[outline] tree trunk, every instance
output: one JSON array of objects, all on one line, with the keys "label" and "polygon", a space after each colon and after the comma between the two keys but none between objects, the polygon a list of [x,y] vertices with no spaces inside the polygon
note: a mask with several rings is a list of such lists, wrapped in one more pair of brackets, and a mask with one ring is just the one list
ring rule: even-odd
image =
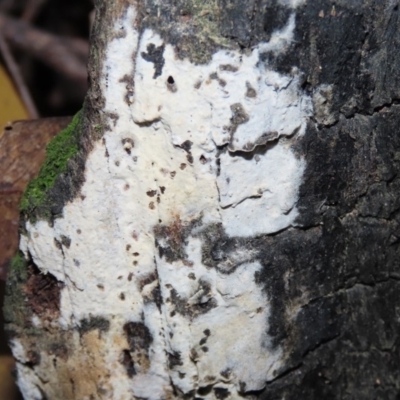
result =
[{"label": "tree trunk", "polygon": [[30,184],[21,204],[22,214],[20,253],[13,261],[5,311],[12,350],[17,360],[18,383],[26,399],[294,399],[394,399],[399,395],[400,323],[399,215],[400,121],[400,41],[398,1],[388,0],[247,0],[121,0],[112,2],[98,0],[89,68],[91,86],[82,111],[48,148],[48,157],[38,177]]}]

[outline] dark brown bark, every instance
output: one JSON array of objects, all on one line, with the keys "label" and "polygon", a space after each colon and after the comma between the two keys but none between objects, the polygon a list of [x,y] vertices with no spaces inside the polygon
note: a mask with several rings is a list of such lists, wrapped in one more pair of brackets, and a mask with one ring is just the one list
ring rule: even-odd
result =
[{"label": "dark brown bark", "polygon": [[[240,397],[295,400],[300,399],[398,399],[400,395],[399,366],[400,352],[400,226],[400,104],[400,26],[398,1],[341,1],[315,0],[299,5],[296,11],[295,39],[286,54],[263,53],[260,60],[284,75],[297,68],[303,73],[302,89],[313,98],[314,112],[304,136],[296,145],[297,155],[305,157],[306,167],[298,202],[299,216],[294,225],[279,232],[246,238],[230,237],[219,227],[211,228],[200,236],[205,243],[202,263],[221,272],[221,260],[228,260],[236,249],[248,250],[263,267],[253,278],[267,293],[272,305],[268,335],[272,336],[271,348],[283,348],[285,362],[261,391],[250,392],[241,384]],[[240,0],[217,1],[215,13],[198,11],[196,1],[164,1],[160,4],[150,0],[138,2],[140,30],[152,28],[177,49],[177,58],[187,58],[198,64],[207,63],[217,49],[226,48],[247,52],[260,41],[268,41],[273,31],[285,25],[291,11],[279,1],[253,0],[244,3]],[[96,113],[105,107],[99,84],[106,44],[111,40],[110,27],[115,18],[125,12],[128,2],[118,1],[111,7],[104,1],[97,1],[98,15],[93,35],[90,70],[91,86],[85,109],[86,127],[103,119]],[[54,219],[66,203],[78,195],[85,158],[94,143],[102,134],[89,127],[82,139],[81,151],[66,177],[60,178],[49,197],[55,206]],[[168,261],[183,259],[182,249],[194,226],[181,226],[176,224],[158,229],[154,236],[168,245],[156,243],[161,257]],[[130,356],[137,346],[147,351],[152,340],[145,325],[133,323],[123,326],[130,345],[122,360],[130,379],[135,373],[135,359]],[[176,390],[174,397],[200,399],[213,393],[216,398],[230,398],[225,389],[204,386],[186,395]],[[171,292],[171,301],[176,303],[177,312],[193,318],[201,311],[191,308]],[[20,322],[10,310],[7,314],[14,335],[24,335]],[[162,59],[153,51],[145,54],[154,63],[156,76],[162,69]],[[193,23],[195,12],[209,19],[206,26]],[[169,367],[173,369],[180,362],[179,355],[172,354]],[[108,321],[102,320],[90,330],[100,333]],[[26,289],[30,281],[23,275],[19,284]],[[214,305],[211,300],[201,312],[207,313]],[[69,334],[60,333],[58,340],[64,340]],[[132,82],[127,81],[127,90],[133,89]]]}]

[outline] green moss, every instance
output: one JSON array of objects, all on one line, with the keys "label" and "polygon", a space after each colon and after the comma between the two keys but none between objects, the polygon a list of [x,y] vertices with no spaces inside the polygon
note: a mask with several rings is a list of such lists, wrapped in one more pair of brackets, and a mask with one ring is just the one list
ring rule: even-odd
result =
[{"label": "green moss", "polygon": [[224,38],[221,32],[221,28],[219,19],[219,15],[221,11],[218,0],[188,0],[186,6],[182,11],[187,12],[193,17],[193,25],[196,30],[196,34],[193,39],[196,43],[195,47],[190,39],[188,43],[179,43],[189,55],[191,60],[197,64],[203,64],[209,62],[216,47],[229,48],[230,44],[228,40]]},{"label": "green moss", "polygon": [[68,127],[59,133],[48,145],[46,151],[46,158],[39,172],[38,176],[29,183],[20,203],[20,210],[23,212],[28,212],[33,210],[39,206],[45,201],[47,193],[54,185],[58,176],[65,171],[70,158],[78,152],[79,125],[81,117],[81,110],[75,116]]},{"label": "green moss", "polygon": [[194,23],[197,27],[201,33],[204,39],[209,38],[213,40],[217,44],[224,46],[229,46],[229,42],[226,38],[222,37],[220,23],[219,18],[218,18],[221,11],[219,1],[215,0],[210,0],[206,1],[202,0],[191,0],[191,10],[193,15]]},{"label": "green moss", "polygon": [[12,259],[9,267],[10,273],[16,274],[23,280],[27,279],[26,278],[26,272],[27,262],[22,252],[18,251],[17,253]]},{"label": "green moss", "polygon": [[[199,64],[205,64],[209,62],[216,50],[221,49],[239,48],[237,43],[225,33],[226,24],[222,20],[226,14],[225,9],[221,7],[219,0],[176,0],[173,2],[166,2],[162,3],[151,0],[147,3],[146,11],[147,15],[143,23],[145,27],[149,27],[157,31],[166,42],[174,45],[177,50],[178,57],[182,59],[188,58],[192,63]],[[233,7],[227,4],[227,8]]]},{"label": "green moss", "polygon": [[23,254],[19,251],[10,262],[9,271],[7,281],[3,312],[5,321],[8,323],[14,323],[21,326],[25,325],[27,316],[29,312],[26,307],[26,300],[23,288],[28,278],[28,272],[27,270],[28,264]]}]

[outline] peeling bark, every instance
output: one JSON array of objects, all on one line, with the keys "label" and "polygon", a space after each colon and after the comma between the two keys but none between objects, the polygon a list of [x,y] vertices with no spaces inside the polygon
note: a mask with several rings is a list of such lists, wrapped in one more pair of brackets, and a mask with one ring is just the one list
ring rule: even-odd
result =
[{"label": "peeling bark", "polygon": [[272,399],[394,399],[400,391],[398,378],[399,340],[399,197],[400,141],[398,133],[400,111],[398,1],[259,0],[242,1],[98,1],[89,68],[91,86],[82,112],[71,135],[78,148],[52,186],[45,189],[43,203],[24,209],[19,255],[14,259],[8,283],[6,314],[12,350],[17,360],[18,383],[26,399]]}]

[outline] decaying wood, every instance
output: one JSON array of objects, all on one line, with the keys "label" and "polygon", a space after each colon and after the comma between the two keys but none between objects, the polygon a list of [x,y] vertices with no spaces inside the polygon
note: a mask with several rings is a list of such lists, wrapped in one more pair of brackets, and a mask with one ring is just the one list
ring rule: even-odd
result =
[{"label": "decaying wood", "polygon": [[83,109],[66,132],[59,150],[60,168],[53,153],[46,163],[60,169],[59,177],[41,192],[46,176],[39,176],[25,195],[19,255],[13,260],[5,311],[12,349],[17,361],[18,383],[26,399],[256,399],[394,399],[399,392],[399,245],[400,99],[399,1],[258,0],[204,1],[97,1],[89,68],[91,86]]}]

